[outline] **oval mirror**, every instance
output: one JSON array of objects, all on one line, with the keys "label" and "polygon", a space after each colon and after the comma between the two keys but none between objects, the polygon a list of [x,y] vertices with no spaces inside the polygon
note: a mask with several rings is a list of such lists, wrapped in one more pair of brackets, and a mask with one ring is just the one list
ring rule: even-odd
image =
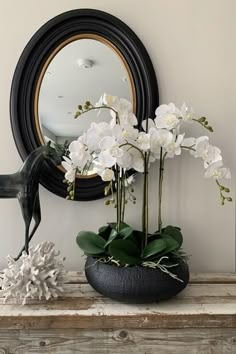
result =
[{"label": "oval mirror", "polygon": [[[69,39],[68,43],[63,43],[63,48],[58,47],[48,59],[42,71],[37,84],[35,99],[35,112],[36,124],[41,143],[46,144],[49,140],[53,144],[62,144],[69,143],[77,138],[87,131],[93,121],[101,121],[101,115],[99,118],[96,111],[92,111],[75,120],[74,115],[77,110],[78,102],[83,103],[89,100],[95,104],[104,92],[112,92],[113,96],[123,97],[133,103],[133,109],[135,112],[135,90],[132,76],[129,69],[120,53],[107,41],[102,37],[95,35],[77,35]],[[102,115],[102,121],[110,121],[110,114],[105,110]],[[94,174],[92,168],[88,173],[88,175]]]},{"label": "oval mirror", "polygon": [[[117,18],[104,12],[90,9],[68,11],[54,18],[40,28],[27,45],[20,58],[13,79],[11,93],[11,121],[14,138],[21,157],[25,159],[31,151],[37,147],[50,141],[60,144],[76,139],[90,126],[91,122],[101,119],[96,112],[82,116],[78,119],[73,119],[78,105],[88,100],[95,104],[104,92],[125,98],[132,102],[134,111],[138,119],[139,129],[144,118],[154,116],[154,111],[158,104],[158,91],[155,73],[150,58],[142,43],[131,29]],[[104,197],[104,182],[91,170],[87,176],[78,176],[75,200],[91,200]],[[59,196],[66,197],[67,193],[65,184],[63,184],[64,172],[62,166],[56,167],[46,161],[42,170],[40,182],[48,189]],[[102,120],[110,118],[103,114]]]}]

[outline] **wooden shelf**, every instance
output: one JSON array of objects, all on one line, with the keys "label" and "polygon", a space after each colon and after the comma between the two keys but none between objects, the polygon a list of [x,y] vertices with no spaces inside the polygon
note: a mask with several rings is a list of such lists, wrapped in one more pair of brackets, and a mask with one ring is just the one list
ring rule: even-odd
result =
[{"label": "wooden shelf", "polygon": [[107,353],[166,354],[202,354],[207,353],[222,354],[236,354],[236,274],[232,273],[224,274],[192,274],[189,286],[175,298],[164,302],[148,305],[129,305],[116,302],[102,296],[94,291],[87,283],[82,272],[69,272],[65,280],[63,297],[49,302],[29,300],[26,306],[18,305],[13,301],[5,305],[0,297],[0,353],[59,353],[63,354],[80,353],[103,354]]}]

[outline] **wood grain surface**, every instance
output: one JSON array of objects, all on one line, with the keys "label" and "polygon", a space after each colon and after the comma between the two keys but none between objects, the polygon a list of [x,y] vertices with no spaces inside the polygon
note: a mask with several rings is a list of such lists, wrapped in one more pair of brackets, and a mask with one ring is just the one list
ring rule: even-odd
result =
[{"label": "wood grain surface", "polygon": [[189,286],[175,298],[164,302],[148,305],[134,305],[122,304],[103,297],[92,289],[87,283],[83,274],[79,272],[69,272],[65,279],[63,297],[49,302],[29,300],[25,306],[17,305],[15,299],[6,305],[0,297],[0,353],[12,354],[45,353],[57,353],[64,354],[79,353],[104,354],[108,353],[117,354],[121,353],[156,354],[236,354],[236,274],[192,274]]}]

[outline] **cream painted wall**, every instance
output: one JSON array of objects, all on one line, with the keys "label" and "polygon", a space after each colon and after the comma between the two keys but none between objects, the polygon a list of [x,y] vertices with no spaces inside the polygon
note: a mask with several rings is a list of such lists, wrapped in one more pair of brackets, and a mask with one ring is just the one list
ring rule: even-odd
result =
[{"label": "cream painted wall", "polygon": [[[45,22],[59,13],[76,8],[88,7],[104,10],[118,17],[129,25],[137,34],[143,42],[152,58],[159,82],[161,103],[172,101],[180,105],[184,100],[195,108],[197,114],[207,116],[216,130],[211,141],[222,148],[225,162],[231,168],[233,176],[230,186],[234,194],[236,137],[235,118],[236,47],[234,42],[236,37],[236,25],[235,20],[236,0],[148,0],[144,1],[130,0],[109,1],[105,0],[20,0],[0,0],[0,32],[1,54],[0,79],[0,117],[1,121],[0,138],[0,174],[15,172],[21,164],[12,136],[9,117],[9,92],[14,69],[22,50],[35,31]],[[168,161],[165,187],[164,222],[182,226],[185,237],[185,247],[188,253],[192,255],[190,262],[192,271],[235,271],[235,207],[233,203],[222,208],[219,204],[217,191],[213,182],[202,178],[203,170],[201,162],[182,155],[178,161]],[[113,218],[113,210],[103,206],[103,201],[72,203],[51,194],[42,187],[40,193],[43,217],[39,230],[35,236],[34,244],[44,240],[53,240],[66,258],[67,267],[71,269],[82,269],[84,261],[75,243],[75,236],[80,229],[90,229],[95,230],[101,225]],[[0,268],[6,265],[5,257],[8,253],[15,255],[23,243],[24,228],[17,200],[0,200]],[[126,221],[136,227],[140,227],[141,203],[141,176],[139,176],[135,187],[138,200],[137,206],[129,208]],[[154,167],[151,174],[151,229],[155,230],[156,220],[156,209],[155,188],[157,172]],[[199,129],[195,133],[202,134],[203,130]]]}]

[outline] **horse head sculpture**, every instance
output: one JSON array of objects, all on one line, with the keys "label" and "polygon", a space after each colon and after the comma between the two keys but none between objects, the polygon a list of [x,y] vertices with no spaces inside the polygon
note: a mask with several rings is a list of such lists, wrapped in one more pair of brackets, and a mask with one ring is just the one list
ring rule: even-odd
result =
[{"label": "horse head sculpture", "polygon": [[[28,157],[27,157],[19,171],[15,173],[7,175],[0,175],[0,198],[18,198],[22,213],[25,225],[25,244],[18,256],[16,260],[19,258],[24,250],[28,253],[29,249],[29,243],[37,229],[41,221],[41,214],[39,196],[39,182],[41,171],[41,164],[46,160],[51,160],[56,165],[60,165],[63,151],[59,151],[50,146],[50,141],[47,145],[41,146],[32,151]],[[29,233],[30,225],[33,218],[35,223],[31,232]]]}]

